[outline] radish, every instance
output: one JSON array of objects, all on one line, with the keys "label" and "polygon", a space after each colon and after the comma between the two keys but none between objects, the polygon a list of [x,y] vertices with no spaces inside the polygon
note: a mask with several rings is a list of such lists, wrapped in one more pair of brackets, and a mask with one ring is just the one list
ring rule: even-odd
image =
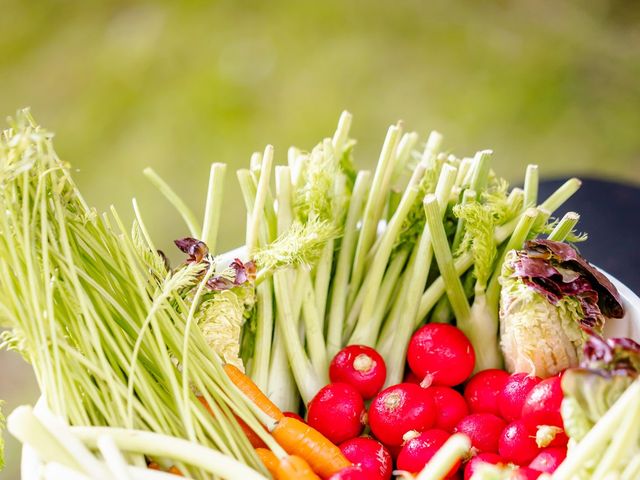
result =
[{"label": "radish", "polygon": [[365,412],[364,400],[353,386],[343,383],[335,383],[324,386],[308,404],[307,423],[333,442],[337,444],[357,436],[362,432]]},{"label": "radish", "polygon": [[519,467],[512,471],[509,477],[508,476],[509,480],[536,480],[540,476],[541,472],[527,467]]},{"label": "radish", "polygon": [[562,447],[566,448],[569,439],[566,433],[562,428],[549,425],[539,425],[536,429],[536,441],[539,447],[543,448],[548,447]]},{"label": "radish", "polygon": [[289,411],[286,411],[282,414],[286,417],[294,418],[304,423],[304,419],[297,413]]},{"label": "radish", "polygon": [[369,480],[370,478],[366,472],[362,470],[362,468],[354,465],[354,466],[347,467],[335,473],[328,478],[328,480]]},{"label": "radish", "polygon": [[370,399],[378,393],[384,384],[386,377],[386,366],[382,357],[377,351],[370,347],[361,345],[349,345],[338,352],[331,362],[329,370],[329,375],[331,382],[335,383],[340,382],[347,383],[355,387],[364,399]]},{"label": "radish", "polygon": [[339,445],[340,449],[346,458],[361,469],[371,480],[389,480],[391,477],[393,466],[391,455],[387,449],[379,442],[369,437],[358,437],[349,440]]},{"label": "radish", "polygon": [[433,398],[436,414],[434,428],[441,429],[449,432],[453,432],[453,430],[459,421],[469,413],[467,405],[462,395],[458,392],[449,387],[441,386],[434,386],[427,389]]},{"label": "radish", "polygon": [[471,458],[467,463],[464,469],[464,480],[470,480],[478,468],[479,464],[486,463],[496,465],[504,465],[509,463],[497,454],[488,452],[478,454]]},{"label": "radish", "polygon": [[464,382],[472,372],[475,364],[475,355],[472,345],[465,335],[456,327],[446,324],[427,324],[416,331],[411,339],[408,347],[407,358],[410,368],[419,378],[424,379],[428,377],[433,385],[453,386]]},{"label": "radish", "polygon": [[402,444],[404,435],[411,430],[421,432],[431,427],[435,419],[435,412],[433,400],[427,390],[417,385],[409,383],[403,383],[386,388],[373,399],[369,409],[368,419],[370,427],[375,437],[386,445],[397,446]]},{"label": "radish", "polygon": [[533,459],[529,465],[529,468],[536,470],[540,472],[553,473],[564,460],[566,456],[567,452],[566,448],[551,447],[544,449]]},{"label": "radish", "polygon": [[536,430],[522,420],[516,420],[508,425],[503,431],[500,437],[499,444],[499,454],[506,459],[518,465],[525,465],[532,461],[541,450],[536,443],[535,434]]},{"label": "radish", "polygon": [[561,387],[561,378],[558,376],[554,376],[543,380],[533,387],[527,395],[522,410],[522,416],[530,416],[536,420],[539,424],[551,425],[563,427],[562,418],[560,412],[560,408],[563,397],[563,393]]},{"label": "radish", "polygon": [[491,413],[495,415],[500,415],[498,403],[498,398],[504,387],[510,375],[505,371],[497,369],[488,369],[476,373],[469,381],[465,387],[464,392],[464,397],[472,413]]},{"label": "radish", "polygon": [[[410,438],[405,442],[397,458],[397,469],[413,473],[420,472],[426,464],[447,440],[451,435],[450,433],[439,429],[431,429],[425,431]],[[450,471],[447,476],[448,477],[454,474],[460,466],[459,461]]]},{"label": "radish", "polygon": [[520,418],[522,413],[522,409],[528,394],[541,380],[539,377],[530,375],[526,373],[514,373],[508,378],[498,399],[498,403],[500,414],[506,421],[512,421]]},{"label": "radish", "polygon": [[469,415],[461,420],[456,426],[455,431],[466,434],[470,439],[473,447],[478,453],[487,452],[497,453],[500,435],[507,424],[503,420],[495,415],[487,413],[477,413]]}]

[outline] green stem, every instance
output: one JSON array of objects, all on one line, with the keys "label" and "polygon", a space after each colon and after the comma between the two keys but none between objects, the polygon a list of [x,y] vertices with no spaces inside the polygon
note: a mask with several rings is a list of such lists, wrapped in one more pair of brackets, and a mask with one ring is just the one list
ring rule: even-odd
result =
[{"label": "green stem", "polygon": [[348,285],[358,231],[358,224],[371,181],[371,173],[367,171],[360,171],[356,178],[351,197],[344,227],[344,234],[341,241],[335,273],[332,280],[331,299],[327,335],[327,346],[328,354],[331,358],[342,346],[342,338],[343,334]]},{"label": "green stem", "polygon": [[220,220],[223,197],[224,185],[224,179],[226,171],[226,165],[222,163],[212,163],[210,170],[210,174],[205,209],[202,233],[200,238],[209,248],[210,252],[215,252]]},{"label": "green stem", "polygon": [[632,410],[626,414],[625,419],[615,433],[610,444],[605,451],[596,468],[593,474],[593,478],[603,478],[610,471],[620,470],[624,466],[623,462],[634,455],[634,450],[637,456],[638,442],[638,435],[640,431],[640,406],[636,405]]},{"label": "green stem", "polygon": [[258,182],[255,201],[251,212],[250,227],[247,233],[247,251],[251,255],[258,245],[258,228],[263,219],[265,206],[269,185],[273,163],[273,147],[269,144],[265,149],[260,168],[260,176]]},{"label": "green stem", "polygon": [[575,177],[568,180],[551,195],[538,207],[547,210],[552,213],[556,210],[574,194],[581,187],[581,181]]},{"label": "green stem", "polygon": [[470,438],[463,434],[458,433],[451,436],[442,446],[425,466],[421,472],[417,476],[415,480],[440,480],[446,477],[453,467],[463,458],[467,456],[471,448]]},{"label": "green stem", "polygon": [[393,162],[400,132],[400,127],[391,125],[387,133],[376,169],[365,207],[363,218],[354,258],[350,286],[350,292],[347,304],[351,306],[357,294],[365,268],[365,262],[370,248],[374,241],[383,209],[383,202],[387,198],[388,188],[388,172],[393,170]]},{"label": "green stem", "polygon": [[290,295],[291,287],[288,281],[287,270],[274,272],[274,286],[279,316],[276,322],[284,341],[291,369],[304,403],[307,404],[326,382],[317,377],[315,370],[304,350],[299,337],[297,317],[293,309],[293,302]]},{"label": "green stem", "polygon": [[317,377],[328,382],[328,362],[323,333],[322,321],[316,307],[315,294],[312,284],[309,271],[303,270],[298,280],[304,282],[302,305],[302,310],[305,328],[305,338],[311,362],[316,372]]},{"label": "green stem", "polygon": [[566,458],[555,471],[553,475],[554,480],[571,480],[583,469],[584,464],[601,453],[604,447],[617,433],[629,412],[638,409],[637,399],[640,395],[640,380],[636,379],[597,422],[580,442],[569,453]]},{"label": "green stem", "polygon": [[147,167],[143,172],[156,187],[165,197],[169,202],[178,212],[187,226],[190,232],[190,235],[195,238],[201,234],[202,230],[196,217],[192,211],[168,184],[151,168]]},{"label": "green stem", "polygon": [[567,212],[549,235],[547,240],[551,240],[560,242],[564,241],[571,232],[578,222],[581,216],[575,212]]},{"label": "green stem", "polygon": [[316,272],[314,282],[314,296],[316,304],[315,307],[319,318],[322,332],[324,330],[324,326],[328,292],[333,264],[335,243],[334,239],[330,239],[323,248],[320,257],[316,266]]},{"label": "green stem", "polygon": [[351,113],[347,111],[343,111],[340,116],[336,130],[332,139],[333,148],[336,154],[341,154],[346,144],[351,126],[352,121],[352,117]]},{"label": "green stem", "polygon": [[533,164],[529,164],[526,169],[524,184],[524,202],[523,207],[524,209],[535,206],[537,202],[539,180],[538,177],[538,165]]},{"label": "green stem", "polygon": [[198,444],[181,439],[165,435],[138,430],[129,430],[117,428],[93,427],[71,427],[72,432],[91,448],[96,448],[98,438],[105,434],[111,436],[121,450],[166,458],[176,459],[188,464],[204,469],[205,471],[222,478],[231,480],[240,478],[250,480],[267,480],[264,476],[244,464],[218,452]]},{"label": "green stem", "polygon": [[354,331],[348,343],[374,346],[379,331],[380,324],[375,325],[371,323],[383,274],[385,270],[398,233],[407,215],[411,209],[420,191],[419,185],[425,170],[424,165],[419,164],[416,168],[409,184],[397,209],[382,236],[379,247],[369,268],[363,287],[365,294],[361,311]]},{"label": "green stem", "polygon": [[534,224],[539,214],[538,210],[534,208],[528,208],[520,218],[506,245],[502,250],[501,254],[496,263],[496,267],[486,290],[487,304],[489,309],[497,315],[499,307],[500,287],[499,279],[501,274],[502,266],[507,253],[511,250],[516,249],[521,249],[528,236],[530,231]]},{"label": "green stem", "polygon": [[267,391],[268,387],[269,369],[274,322],[273,313],[273,293],[271,280],[269,279],[257,287],[257,319],[255,347],[252,359],[253,363],[251,377],[255,384],[263,391]]},{"label": "green stem", "polygon": [[474,160],[473,173],[471,179],[471,183],[470,188],[476,192],[482,192],[485,190],[488,179],[490,168],[490,159],[493,152],[490,150],[484,150],[476,153]]},{"label": "green stem", "polygon": [[469,304],[466,297],[462,284],[456,270],[440,214],[438,203],[436,196],[432,194],[428,194],[425,198],[424,203],[426,218],[432,239],[434,254],[444,282],[446,292],[450,302],[459,327],[468,337],[470,329],[469,321],[471,313]]}]

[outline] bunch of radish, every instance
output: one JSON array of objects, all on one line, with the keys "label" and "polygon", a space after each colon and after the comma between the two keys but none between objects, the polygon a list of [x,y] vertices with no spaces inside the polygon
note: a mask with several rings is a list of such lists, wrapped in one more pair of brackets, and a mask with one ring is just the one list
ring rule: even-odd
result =
[{"label": "bunch of radish", "polygon": [[475,354],[470,342],[460,330],[448,324],[433,323],[424,326],[415,332],[408,345],[407,360],[408,367],[404,382],[384,388],[386,369],[384,360],[373,348],[360,345],[350,345],[341,350],[332,360],[329,372],[331,383],[322,388],[309,404],[307,410],[307,423],[322,433],[339,447],[353,466],[334,475],[331,480],[389,480],[394,470],[418,473],[454,432],[465,433],[471,439],[472,451],[465,463],[454,466],[447,478],[470,479],[481,464],[488,463],[510,472],[512,479],[535,479],[543,472],[552,473],[565,457],[567,441],[560,413],[562,394],[559,375],[546,379],[494,369],[484,370],[472,375],[475,363]]}]

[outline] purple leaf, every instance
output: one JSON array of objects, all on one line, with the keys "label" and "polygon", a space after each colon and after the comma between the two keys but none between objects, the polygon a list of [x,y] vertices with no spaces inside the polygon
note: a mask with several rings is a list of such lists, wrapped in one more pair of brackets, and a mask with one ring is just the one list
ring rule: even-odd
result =
[{"label": "purple leaf", "polygon": [[184,253],[188,255],[187,261],[190,263],[198,263],[202,262],[205,257],[209,252],[207,245],[203,242],[194,238],[189,237],[185,237],[174,241],[175,245]]}]

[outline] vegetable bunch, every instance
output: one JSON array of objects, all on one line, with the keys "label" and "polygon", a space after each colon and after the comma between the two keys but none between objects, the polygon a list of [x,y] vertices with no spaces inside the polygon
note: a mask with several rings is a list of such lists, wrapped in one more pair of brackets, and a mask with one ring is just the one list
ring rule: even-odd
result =
[{"label": "vegetable bunch", "polygon": [[[244,247],[217,256],[216,244],[226,166],[212,164],[203,222],[151,168],[144,172],[181,214],[189,232],[175,243],[187,258],[173,269],[148,235],[137,202],[133,202],[135,221],[129,230],[114,209],[101,215],[87,205],[71,178],[68,166],[55,155],[50,136],[22,111],[0,139],[0,227],[0,322],[9,329],[2,335],[3,345],[20,351],[34,367],[44,398],[42,412],[20,409],[10,419],[10,429],[50,461],[97,478],[111,478],[109,458],[120,465],[172,467],[191,477],[261,478],[269,473],[277,478],[330,478],[352,464],[335,444],[361,433],[365,398],[375,397],[368,417],[373,432],[390,446],[400,447],[409,429],[424,430],[441,416],[434,399],[417,401],[420,407],[389,424],[385,411],[404,395],[421,399],[429,386],[458,386],[473,372],[491,372],[504,364],[498,342],[499,277],[504,259],[528,240],[546,232],[550,240],[579,240],[572,232],[578,218],[574,212],[555,222],[549,216],[579,188],[574,178],[537,206],[537,167],[528,166],[523,189],[510,187],[490,169],[490,150],[463,159],[441,151],[442,136],[434,131],[419,150],[417,133],[404,131],[401,123],[389,128],[374,170],[356,170],[353,161],[354,141],[349,138],[351,115],[344,112],[334,135],[307,152],[291,147],[284,165],[276,165],[273,147],[252,156],[249,168],[236,172],[247,209],[247,229]],[[448,378],[425,367],[424,329],[455,330],[468,346],[459,352],[467,360]],[[468,446],[468,437],[454,434],[449,454],[434,454],[424,478],[454,469]],[[344,405],[357,413],[335,431],[324,428],[332,419],[325,405],[333,398],[344,398]],[[345,348],[358,350],[353,363],[336,361]],[[302,400],[308,409],[307,424],[294,417]],[[407,360],[418,382],[403,384]],[[194,450],[212,458],[224,455],[220,462],[194,459]],[[138,472],[121,467],[119,475],[138,478]],[[453,425],[445,435],[431,440],[442,446]],[[331,376],[347,382],[327,385]],[[149,449],[142,448],[139,438],[148,439]]]},{"label": "vegetable bunch", "polygon": [[490,169],[491,151],[480,151],[472,157],[459,158],[441,151],[442,136],[434,131],[420,150],[416,132],[403,132],[402,123],[389,127],[375,170],[356,170],[353,163],[354,142],[348,138],[352,115],[343,113],[335,133],[307,153],[292,147],[288,153],[286,165],[275,166],[271,147],[252,157],[250,169],[237,171],[248,211],[245,259],[257,262],[257,305],[243,330],[242,357],[251,377],[284,411],[298,409],[298,393],[306,405],[327,381],[328,359],[346,345],[355,344],[376,347],[387,363],[387,386],[399,383],[403,377],[407,348],[412,332],[426,321],[455,322],[477,349],[476,369],[499,368],[503,363],[498,343],[499,273],[506,251],[521,247],[526,239],[547,231],[560,241],[571,234],[578,217],[572,213],[559,222],[549,223],[549,215],[578,189],[580,182],[573,178],[537,207],[537,167],[528,166],[524,189],[512,188]]}]

